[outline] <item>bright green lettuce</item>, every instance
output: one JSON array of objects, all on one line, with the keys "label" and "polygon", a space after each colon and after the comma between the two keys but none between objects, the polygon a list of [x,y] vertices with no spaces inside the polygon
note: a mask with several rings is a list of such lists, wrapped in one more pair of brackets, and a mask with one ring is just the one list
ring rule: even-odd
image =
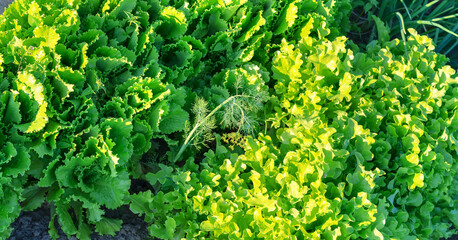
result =
[{"label": "bright green lettuce", "polygon": [[[179,108],[183,105],[169,106],[166,99],[175,88],[169,88],[162,82],[157,65],[150,62],[157,59],[153,45],[147,41],[150,33],[142,33],[127,21],[136,5],[134,1],[124,1],[103,7],[102,21],[94,21],[99,15],[90,15],[92,4],[101,4],[90,1],[87,8],[79,8],[80,1],[73,3],[61,1],[49,6],[45,1],[17,1],[6,10],[0,25],[3,78],[1,98],[2,138],[0,144],[2,151],[1,173],[5,183],[11,187],[5,188],[0,200],[18,204],[23,199],[24,210],[34,210],[47,200],[53,207],[53,220],[55,216],[67,235],[76,235],[81,239],[89,239],[92,223],[100,234],[112,234],[120,228],[121,221],[103,218],[104,208],[115,209],[122,205],[130,187],[130,177],[138,167],[140,158],[151,146],[150,141],[156,131],[150,126],[158,125],[162,117],[177,113],[167,112],[167,108]],[[2,214],[1,234],[8,234],[8,225],[19,214],[19,205],[15,205]],[[138,37],[136,42],[127,37],[108,42],[112,35],[119,35],[112,29],[120,31],[126,26],[125,34]],[[55,239],[55,227],[52,222],[50,231]],[[175,130],[184,130],[184,121]],[[22,195],[22,183],[27,186]],[[93,30],[94,23],[102,24]],[[134,144],[139,147],[134,150]]]},{"label": "bright green lettuce", "polygon": [[[151,223],[150,232],[153,236],[166,239],[186,238],[245,239],[263,238],[298,239],[437,239],[450,236],[455,232],[449,229],[456,227],[456,193],[456,110],[457,80],[455,71],[444,65],[444,59],[433,52],[430,40],[411,32],[405,55],[403,43],[398,40],[382,43],[373,42],[368,53],[360,52],[344,36],[328,40],[326,23],[322,17],[307,21],[301,31],[301,40],[294,44],[283,39],[273,58],[272,78],[276,80],[270,101],[265,108],[274,110],[267,116],[272,123],[256,140],[249,137],[243,145],[242,154],[231,153],[220,141],[218,135],[216,149],[205,154],[205,158],[196,166],[194,158],[189,158],[183,168],[175,168],[159,165],[145,178],[153,185],[154,192],[144,192],[130,196],[132,211],[145,215],[145,220]],[[168,206],[156,212],[161,202]],[[321,31],[322,37],[311,37]]]}]

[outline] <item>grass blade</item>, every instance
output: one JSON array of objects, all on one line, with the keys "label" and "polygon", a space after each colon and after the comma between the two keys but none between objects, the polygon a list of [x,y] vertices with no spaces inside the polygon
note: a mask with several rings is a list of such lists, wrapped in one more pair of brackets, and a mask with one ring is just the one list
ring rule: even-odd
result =
[{"label": "grass blade", "polygon": [[400,30],[403,42],[404,42],[405,54],[407,57],[407,45],[405,36],[406,34],[404,22],[403,17],[399,12],[396,12],[397,17],[400,19]]},{"label": "grass blade", "polygon": [[416,23],[425,25],[429,25],[437,27],[458,38],[458,34],[455,33],[439,24],[431,21],[419,20],[415,21]]},{"label": "grass blade", "polygon": [[384,15],[384,13],[388,3],[388,1],[382,1],[382,2],[379,9],[378,16],[378,17],[382,19],[382,18]]},{"label": "grass blade", "polygon": [[455,18],[453,17],[458,17],[458,13],[456,14],[450,15],[442,17],[432,19],[431,21],[434,22],[441,21],[446,19]]},{"label": "grass blade", "polygon": [[[428,15],[433,16],[439,16],[443,13],[447,11],[452,10],[456,8],[454,2],[452,5],[450,1],[443,1]],[[443,11],[442,10],[447,7],[448,7],[447,10]],[[446,4],[450,4],[451,5],[446,5]],[[441,12],[439,15],[438,12]]]},{"label": "grass blade", "polygon": [[404,7],[409,17],[409,19],[413,20],[412,19],[412,17],[410,13],[409,9],[406,5],[403,0],[400,0]]},{"label": "grass blade", "polygon": [[444,55],[448,55],[458,44],[458,41],[456,41],[445,53],[444,51]]},{"label": "grass blade", "polygon": [[439,33],[439,28],[436,28],[434,40],[434,41],[437,45]]},{"label": "grass blade", "polygon": [[[444,37],[439,45],[438,44],[437,51],[441,52],[443,49],[451,39],[454,36],[449,34],[448,35]],[[458,31],[458,25],[457,25],[451,30],[454,32]]]},{"label": "grass blade", "polygon": [[433,1],[425,5],[418,10],[412,14],[412,17],[415,17],[421,13],[427,12],[426,11],[427,9],[436,3],[440,1],[438,0],[434,0],[436,1]]}]

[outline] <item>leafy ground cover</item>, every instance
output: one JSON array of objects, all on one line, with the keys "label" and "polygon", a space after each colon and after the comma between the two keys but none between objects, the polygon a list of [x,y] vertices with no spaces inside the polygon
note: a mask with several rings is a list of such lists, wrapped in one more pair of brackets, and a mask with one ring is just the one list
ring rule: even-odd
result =
[{"label": "leafy ground cover", "polygon": [[436,0],[432,1],[402,0],[397,1],[381,0],[373,0],[369,1],[352,1],[353,11],[349,18],[354,22],[349,35],[357,40],[363,48],[371,41],[377,38],[376,25],[379,20],[383,21],[390,29],[390,36],[393,37],[401,38],[407,28],[413,28],[420,33],[428,36],[434,40],[436,47],[435,51],[445,55],[450,59],[450,65],[456,69],[458,66],[458,25],[456,24],[458,20],[458,3],[455,1],[440,1]]},{"label": "leafy ground cover", "polygon": [[[410,28],[401,39],[392,39],[387,25],[377,20],[377,38],[362,48],[345,36],[352,26],[349,20],[352,9],[349,1],[289,1],[257,0],[219,1],[93,0],[73,1],[17,0],[0,16],[0,204],[0,238],[7,238],[12,231],[11,224],[22,211],[32,211],[45,204],[50,210],[49,235],[56,240],[62,233],[82,239],[90,239],[93,233],[113,235],[121,229],[122,221],[110,214],[114,210],[127,207],[147,222],[149,237],[163,239],[438,239],[452,237],[458,224],[458,163],[458,77],[445,56],[436,53],[433,41]],[[140,190],[135,182],[147,182]]]}]

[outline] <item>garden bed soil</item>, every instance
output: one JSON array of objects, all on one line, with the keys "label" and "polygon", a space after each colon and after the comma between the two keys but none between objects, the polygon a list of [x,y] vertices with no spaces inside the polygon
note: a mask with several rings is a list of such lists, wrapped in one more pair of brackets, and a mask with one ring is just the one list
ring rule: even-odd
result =
[{"label": "garden bed soil", "polygon": [[13,2],[13,0],[0,0],[0,14],[3,14],[4,10],[7,6]]},{"label": "garden bed soil", "polygon": [[[22,212],[21,214],[12,225],[14,229],[8,240],[51,240],[50,236],[48,232],[48,225],[51,217],[49,207],[43,206],[35,211],[27,212]],[[123,223],[122,228],[115,236],[111,236],[107,235],[101,236],[96,233],[91,234],[91,240],[142,240],[151,239],[148,235],[147,225],[143,220],[143,219],[134,214],[126,207],[122,207],[113,211],[107,211],[106,216],[111,218],[122,219]],[[76,240],[75,237],[68,239],[59,227],[59,233],[60,237],[59,240]],[[56,220],[56,222],[56,228],[58,225]]]}]

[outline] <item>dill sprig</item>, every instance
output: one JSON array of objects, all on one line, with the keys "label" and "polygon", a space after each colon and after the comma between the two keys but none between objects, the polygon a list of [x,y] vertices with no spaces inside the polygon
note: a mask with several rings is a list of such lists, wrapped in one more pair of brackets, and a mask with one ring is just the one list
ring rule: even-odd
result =
[{"label": "dill sprig", "polygon": [[200,145],[206,145],[206,142],[211,141],[213,138],[212,130],[216,128],[216,120],[215,115],[219,110],[224,109],[222,116],[222,125],[226,128],[236,127],[240,131],[247,133],[253,133],[256,126],[256,120],[249,113],[255,110],[258,110],[262,108],[262,102],[265,101],[265,96],[259,94],[255,95],[241,94],[237,94],[229,97],[210,112],[208,109],[208,104],[206,100],[202,98],[197,98],[192,110],[195,115],[194,126],[190,131],[185,131],[186,139],[174,159],[174,162],[178,161],[181,156],[188,146],[191,144],[197,147]]}]

